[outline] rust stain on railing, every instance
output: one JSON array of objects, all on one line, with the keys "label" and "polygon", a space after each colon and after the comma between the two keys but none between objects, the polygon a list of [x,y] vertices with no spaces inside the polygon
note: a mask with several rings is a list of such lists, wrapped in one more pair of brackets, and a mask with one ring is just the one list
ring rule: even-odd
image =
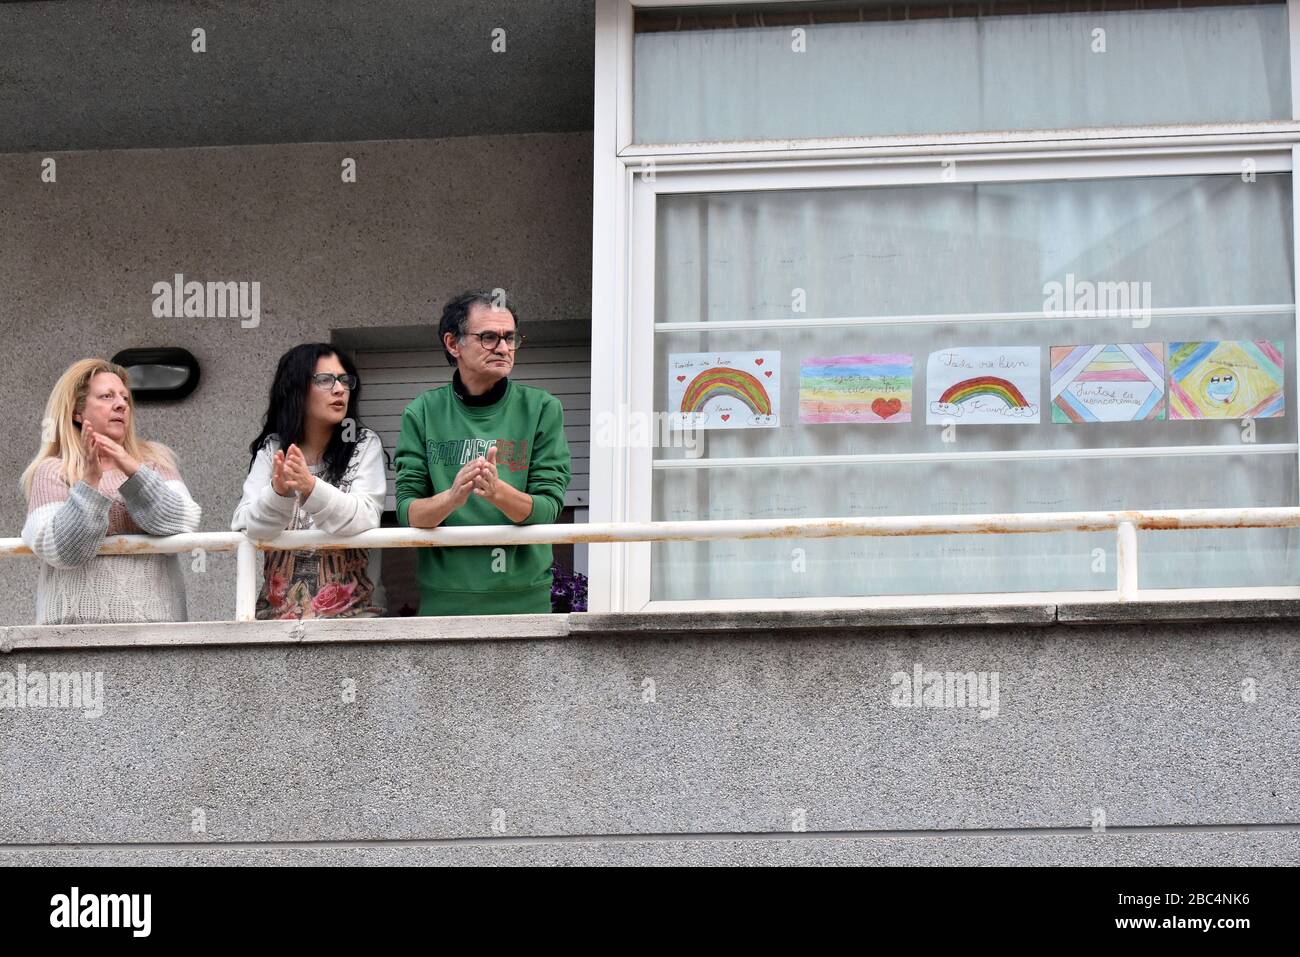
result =
[{"label": "rust stain on railing", "polygon": [[[120,555],[177,554],[199,549],[209,552],[230,552],[251,545],[255,550],[496,546],[514,544],[616,544],[648,542],[858,537],[917,537],[951,535],[1006,535],[1084,532],[1117,532],[1124,522],[1139,530],[1158,531],[1300,527],[1300,506],[1209,509],[909,516],[839,517],[787,520],[753,519],[607,523],[522,526],[466,526],[434,529],[378,528],[349,538],[332,538],[318,531],[287,532],[268,541],[252,541],[235,532],[199,532],[167,537],[120,535],[105,539],[99,553]],[[0,539],[0,556],[33,556],[33,552],[20,538]]]},{"label": "rust stain on railing", "polygon": [[[179,554],[196,550],[236,553],[236,620],[251,621],[255,616],[256,582],[255,557],[258,551],[358,548],[459,547],[572,543],[613,544],[650,542],[861,537],[903,537],[1090,532],[1109,532],[1116,536],[1116,595],[1120,601],[1138,600],[1138,529],[1156,531],[1300,527],[1300,506],[1225,509],[1018,513],[959,515],[849,517],[640,522],[520,526],[467,526],[433,529],[392,528],[376,529],[343,539],[319,531],[287,531],[268,541],[254,541],[237,532],[186,533],[169,537],[115,536],[104,540],[99,555]],[[34,555],[20,538],[0,539],[0,557]]]}]

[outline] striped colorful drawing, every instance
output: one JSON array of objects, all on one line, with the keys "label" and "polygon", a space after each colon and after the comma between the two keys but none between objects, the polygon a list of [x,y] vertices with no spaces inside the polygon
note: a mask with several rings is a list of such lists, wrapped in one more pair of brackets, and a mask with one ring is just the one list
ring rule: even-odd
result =
[{"label": "striped colorful drawing", "polygon": [[801,363],[799,386],[799,422],[810,424],[847,423],[904,423],[911,422],[913,374],[913,357],[909,354],[870,354],[804,358]]},{"label": "striped colorful drawing", "polygon": [[1160,420],[1165,418],[1165,352],[1163,343],[1118,343],[1054,346],[1050,350],[1050,387],[1053,423],[1086,423]]},{"label": "striped colorful drawing", "polygon": [[1223,340],[1225,341],[1169,342],[1169,418],[1179,420],[1256,418],[1284,416],[1284,346],[1279,340]]}]

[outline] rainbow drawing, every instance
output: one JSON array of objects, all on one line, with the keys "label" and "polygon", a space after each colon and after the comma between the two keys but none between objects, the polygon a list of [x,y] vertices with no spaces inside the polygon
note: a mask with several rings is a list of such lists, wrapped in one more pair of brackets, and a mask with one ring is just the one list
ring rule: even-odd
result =
[{"label": "rainbow drawing", "polygon": [[1129,422],[1165,419],[1165,352],[1163,342],[1119,343],[1055,346],[1050,348],[1050,385],[1053,423]]},{"label": "rainbow drawing", "polygon": [[927,363],[926,395],[927,399],[927,424],[946,424],[951,421],[966,424],[1030,424],[1039,421],[1041,350],[1037,347],[999,347],[974,346],[954,348],[930,353]]},{"label": "rainbow drawing", "polygon": [[732,368],[714,367],[699,373],[691,380],[684,394],[678,411],[689,413],[702,411],[707,402],[718,396],[730,396],[742,402],[756,415],[770,415],[772,406],[769,397],[761,382],[754,376],[742,370]]},{"label": "rainbow drawing", "polygon": [[1176,420],[1260,418],[1284,416],[1284,345],[1279,340],[1228,340],[1224,341],[1169,342],[1169,418]]},{"label": "rainbow drawing", "polygon": [[974,397],[987,396],[997,399],[1010,408],[1028,407],[1029,403],[1017,387],[1006,379],[994,376],[981,376],[975,378],[967,379],[949,386],[940,397],[939,402],[947,404],[961,404]]},{"label": "rainbow drawing", "polygon": [[671,429],[728,429],[773,428],[779,426],[780,370],[780,351],[769,350],[750,352],[699,353],[669,354],[668,359],[667,406],[671,414]]}]

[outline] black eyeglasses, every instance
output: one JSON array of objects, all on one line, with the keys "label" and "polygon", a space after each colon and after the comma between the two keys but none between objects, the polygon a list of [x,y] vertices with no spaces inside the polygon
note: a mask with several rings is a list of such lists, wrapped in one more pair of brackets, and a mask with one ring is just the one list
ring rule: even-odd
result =
[{"label": "black eyeglasses", "polygon": [[350,374],[339,375],[326,373],[319,373],[312,376],[312,382],[319,389],[332,391],[336,381],[344,386],[345,390],[352,391],[359,383],[358,377]]},{"label": "black eyeglasses", "polygon": [[521,347],[524,336],[511,332],[502,335],[492,331],[476,333],[466,333],[467,336],[478,338],[483,347],[490,351],[494,350],[500,341],[504,340],[509,350],[514,351]]}]

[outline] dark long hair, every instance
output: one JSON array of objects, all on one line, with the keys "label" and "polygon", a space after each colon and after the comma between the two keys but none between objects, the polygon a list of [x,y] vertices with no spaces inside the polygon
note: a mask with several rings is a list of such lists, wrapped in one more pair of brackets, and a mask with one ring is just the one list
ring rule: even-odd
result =
[{"label": "dark long hair", "polygon": [[[321,460],[325,467],[325,478],[336,486],[344,474],[357,445],[363,439],[363,428],[357,411],[361,388],[360,381],[354,361],[344,351],[324,343],[306,343],[290,348],[279,360],[269,394],[269,401],[261,432],[250,445],[250,472],[258,452],[270,436],[277,435],[280,449],[287,450],[290,444],[301,444],[305,438],[307,398],[317,361],[322,357],[335,356],[348,374],[358,377],[358,386],[349,393],[345,419],[333,432]],[[349,419],[353,422],[352,441],[344,441],[344,426]]]}]

